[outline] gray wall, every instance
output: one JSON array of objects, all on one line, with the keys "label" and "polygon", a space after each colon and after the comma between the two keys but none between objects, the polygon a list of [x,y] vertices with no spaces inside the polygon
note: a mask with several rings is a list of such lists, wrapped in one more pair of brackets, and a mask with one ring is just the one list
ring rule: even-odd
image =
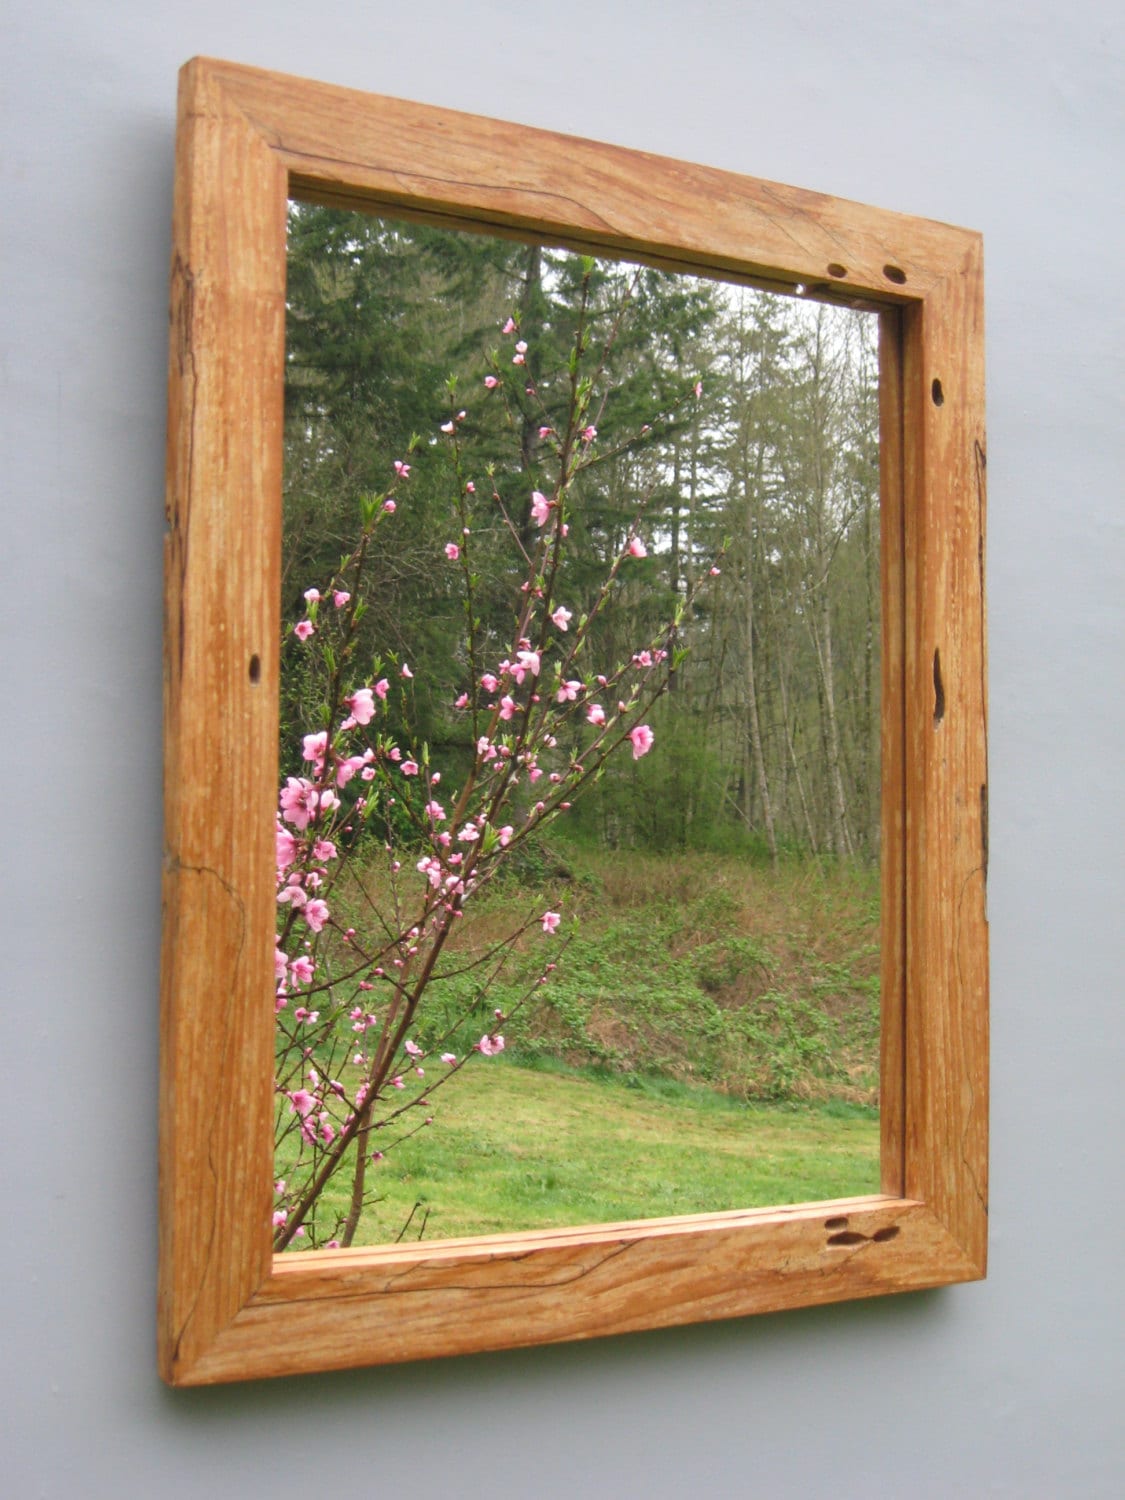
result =
[{"label": "gray wall", "polygon": [[[1108,0],[952,0],[924,7],[893,0],[779,5],[612,0],[520,7],[491,0],[7,0],[4,14],[2,455],[4,785],[0,981],[6,1007],[0,1109],[4,1127],[2,1429],[13,1497],[379,1495],[444,1496],[1115,1496],[1125,1491],[1121,1427],[1123,804],[1125,555],[1121,479],[1122,26]],[[176,67],[201,52],[682,156],[984,230],[988,272],[994,1121],[991,1277],[970,1288],[564,1348],[195,1393],[165,1392],[153,1370],[159,848],[161,511],[168,237]]]}]

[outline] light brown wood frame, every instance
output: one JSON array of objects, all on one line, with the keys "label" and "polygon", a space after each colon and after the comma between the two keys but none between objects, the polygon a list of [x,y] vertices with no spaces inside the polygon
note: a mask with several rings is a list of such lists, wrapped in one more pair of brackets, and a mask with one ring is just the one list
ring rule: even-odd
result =
[{"label": "light brown wood frame", "polygon": [[[161,1049],[159,1367],[170,1384],[211,1383],[578,1339],[968,1281],[985,1275],[987,1227],[987,802],[983,572],[984,492],[982,244],[978,234],[708,168],[199,58],[181,70],[174,207],[166,538],[164,927]],[[830,1202],[433,1243],[275,1256],[271,1253],[274,870],[273,829],[277,790],[281,487],[287,199],[292,196],[548,242],[880,310],[883,662],[882,1194]]]}]

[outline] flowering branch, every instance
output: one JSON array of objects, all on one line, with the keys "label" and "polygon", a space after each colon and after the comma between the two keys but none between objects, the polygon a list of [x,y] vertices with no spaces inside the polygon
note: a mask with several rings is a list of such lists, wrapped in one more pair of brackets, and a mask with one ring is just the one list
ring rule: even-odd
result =
[{"label": "flowering branch", "polygon": [[[534,910],[511,933],[467,955],[456,937],[466,905],[483,891],[521,845],[570,809],[575,798],[627,744],[634,760],[653,749],[654,732],[645,719],[682,656],[675,639],[693,592],[678,601],[671,620],[627,658],[603,674],[586,667],[594,625],[612,601],[624,571],[648,552],[640,530],[645,506],[639,501],[626,537],[585,611],[561,597],[573,482],[591,462],[598,431],[589,418],[594,378],[582,372],[587,341],[587,274],[571,358],[566,421],[560,433],[549,427],[558,466],[554,484],[530,491],[529,535],[514,523],[493,480],[490,499],[526,568],[508,652],[493,665],[477,614],[474,517],[480,506],[464,440],[467,412],[453,401],[441,429],[451,460],[457,533],[442,546],[446,565],[458,567],[465,613],[465,683],[452,708],[471,726],[472,757],[458,789],[447,792],[425,743],[398,743],[386,717],[392,682],[381,659],[351,687],[378,529],[396,515],[396,487],[408,483],[412,465],[396,460],[394,485],[362,501],[360,537],[324,590],[306,590],[307,613],[291,632],[324,696],[300,748],[310,774],[287,776],[280,790],[277,829],[276,1058],[277,1142],[293,1159],[275,1185],[274,1246],[278,1251],[298,1240],[350,1245],[371,1199],[367,1172],[397,1144],[433,1122],[432,1098],[474,1056],[493,1058],[504,1050],[503,1025],[549,981],[557,959],[546,960],[515,1006],[493,1012],[493,1025],[471,1047],[440,1052],[441,1073],[428,1079],[433,1057],[414,1035],[428,999],[457,974],[487,970],[478,993],[488,994],[512,954],[536,927],[547,942],[557,938],[561,913]],[[325,1242],[315,1216],[327,1185],[351,1162],[348,1209]],[[369,917],[360,932],[341,915],[357,892]],[[381,826],[381,856],[369,875],[356,866]],[[471,1017],[467,1009],[443,1029],[439,1048],[462,1036]],[[601,375],[625,314],[620,308],[593,374]],[[413,1109],[423,1122],[386,1139],[379,1134]],[[395,664],[403,705],[409,703],[413,672],[406,661]],[[512,366],[524,365],[528,345],[517,337]],[[484,386],[505,395],[501,374],[489,372]],[[514,318],[503,333],[519,334]]]}]

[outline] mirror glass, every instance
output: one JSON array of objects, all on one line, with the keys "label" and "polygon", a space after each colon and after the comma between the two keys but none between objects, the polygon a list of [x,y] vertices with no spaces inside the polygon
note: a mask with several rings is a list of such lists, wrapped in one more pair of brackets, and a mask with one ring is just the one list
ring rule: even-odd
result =
[{"label": "mirror glass", "polygon": [[275,1249],[282,1250],[568,1226],[846,1197],[879,1191],[880,614],[877,321],[872,314],[548,247],[295,203],[289,221],[278,857]]}]

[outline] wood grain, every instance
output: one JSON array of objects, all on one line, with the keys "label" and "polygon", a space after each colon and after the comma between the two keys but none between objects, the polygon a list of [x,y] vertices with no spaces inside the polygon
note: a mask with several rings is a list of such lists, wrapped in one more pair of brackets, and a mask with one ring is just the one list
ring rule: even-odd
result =
[{"label": "wood grain", "polygon": [[983,280],[980,241],[974,236],[960,262],[928,298],[904,318],[907,605],[907,1020],[906,1071],[907,1111],[905,1191],[933,1207],[984,1273],[987,1241],[988,951],[985,900],[987,830],[986,665],[984,650],[984,458]]},{"label": "wood grain", "polygon": [[905,651],[906,647],[903,406],[904,355],[902,318],[897,308],[880,314],[879,361],[880,428],[879,444],[882,643],[881,666],[881,845],[880,1091],[881,1187],[885,1194],[902,1194],[905,1182],[906,1034],[906,751]]},{"label": "wood grain", "polygon": [[286,183],[284,170],[264,142],[230,114],[220,85],[204,70],[193,70],[181,96],[173,238],[168,470],[165,555],[165,837],[163,891],[165,926],[162,965],[160,1345],[162,1368],[190,1365],[268,1274],[272,1160],[272,965],[274,902],[268,878],[277,777],[278,627]]},{"label": "wood grain", "polygon": [[[197,1384],[583,1338],[970,1280],[984,1274],[987,1232],[987,933],[984,908],[987,784],[985,762],[983,329],[980,239],[972,233],[708,168],[197,58],[181,72],[173,242],[166,546],[164,943],[162,956],[159,1367],[170,1384]],[[273,885],[273,812],[276,794],[286,195],[292,193],[551,241],[882,308],[881,401],[883,568],[883,1195],[864,1199],[417,1246],[270,1256]]]}]

